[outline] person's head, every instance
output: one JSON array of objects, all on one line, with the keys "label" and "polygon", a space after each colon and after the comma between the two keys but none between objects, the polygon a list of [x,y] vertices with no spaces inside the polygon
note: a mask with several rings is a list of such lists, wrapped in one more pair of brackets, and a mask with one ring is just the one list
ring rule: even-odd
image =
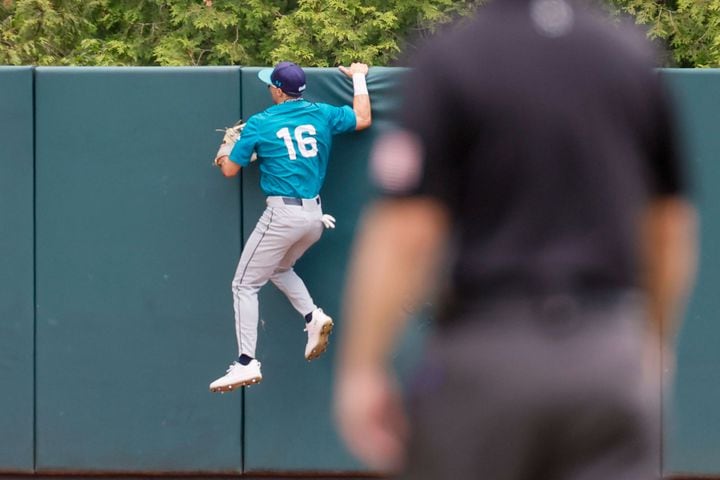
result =
[{"label": "person's head", "polygon": [[279,63],[272,69],[264,69],[257,73],[260,80],[267,84],[274,103],[278,104],[287,100],[301,97],[306,87],[306,78],[303,69],[294,63],[285,61]]}]

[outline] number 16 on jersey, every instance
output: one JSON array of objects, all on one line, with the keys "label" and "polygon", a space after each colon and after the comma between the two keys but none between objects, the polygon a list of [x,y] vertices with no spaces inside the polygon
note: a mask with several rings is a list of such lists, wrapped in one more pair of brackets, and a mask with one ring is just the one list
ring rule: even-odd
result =
[{"label": "number 16 on jersey", "polygon": [[[298,150],[302,157],[307,158],[316,157],[318,152],[317,141],[314,137],[316,134],[316,130],[314,126],[310,124],[304,124],[295,128],[292,137],[289,127],[284,127],[276,132],[276,136],[283,140],[287,149],[290,160],[296,160]],[[297,148],[293,142],[294,137]]]}]

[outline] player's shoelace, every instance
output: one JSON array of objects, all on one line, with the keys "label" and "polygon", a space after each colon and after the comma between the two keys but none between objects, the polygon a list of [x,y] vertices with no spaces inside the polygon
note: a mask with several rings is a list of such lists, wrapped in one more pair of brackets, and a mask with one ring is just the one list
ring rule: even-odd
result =
[{"label": "player's shoelace", "polygon": [[[226,373],[229,373],[237,367],[240,367],[245,366],[237,362],[233,362],[226,371]],[[261,362],[257,362],[259,368],[261,366]]]}]

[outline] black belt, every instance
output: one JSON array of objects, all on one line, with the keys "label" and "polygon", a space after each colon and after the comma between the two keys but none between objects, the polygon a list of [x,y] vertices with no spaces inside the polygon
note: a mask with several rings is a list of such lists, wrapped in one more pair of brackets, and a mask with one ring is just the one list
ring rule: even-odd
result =
[{"label": "black belt", "polygon": [[458,319],[475,321],[476,318],[509,320],[509,318],[524,319],[547,318],[554,322],[557,318],[580,317],[595,318],[588,314],[595,312],[614,313],[642,308],[643,304],[643,295],[639,292],[629,287],[625,289],[609,289],[605,290],[547,293],[537,293],[494,295],[490,294],[490,299],[476,293],[475,298],[449,299],[440,315],[440,320],[449,324]]},{"label": "black belt", "polygon": [[[303,204],[303,199],[299,198],[289,197],[282,197],[282,200],[284,204],[289,205],[293,205],[302,206]],[[320,204],[320,198],[316,196],[315,200],[317,204]]]}]

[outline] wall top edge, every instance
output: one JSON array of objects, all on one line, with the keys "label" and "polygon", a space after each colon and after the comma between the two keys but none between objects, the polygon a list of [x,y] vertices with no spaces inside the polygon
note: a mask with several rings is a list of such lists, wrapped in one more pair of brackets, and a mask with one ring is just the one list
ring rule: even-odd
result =
[{"label": "wall top edge", "polygon": [[201,72],[235,72],[241,70],[242,66],[226,66],[170,67],[144,66],[84,66],[80,67],[76,66],[43,66],[39,67],[31,67],[40,73],[46,72],[61,73],[77,73],[81,72],[90,73],[119,72],[128,72],[133,73],[137,72],[150,73],[156,73],[171,72],[176,73]]},{"label": "wall top edge", "polygon": [[30,66],[14,66],[0,65],[0,71],[8,72],[15,71],[29,71],[34,69],[34,67]]},{"label": "wall top edge", "polygon": [[[34,66],[30,65],[26,66],[22,66],[0,65],[0,70],[6,71],[19,70],[35,70],[41,72],[99,72],[110,71],[115,72],[120,71],[135,72],[139,71],[146,72],[160,72],[164,71],[181,72],[212,71],[218,71],[222,72],[242,70],[260,70],[269,66],[242,66],[238,65],[218,66]],[[371,66],[371,71],[399,71],[408,70],[408,67],[399,67]],[[319,71],[336,70],[338,67],[302,67],[307,71]]]},{"label": "wall top edge", "polygon": [[697,75],[716,75],[720,72],[720,68],[662,68],[657,70],[662,72],[673,73],[679,73]]},{"label": "wall top edge", "polygon": [[[246,65],[247,66],[235,65],[211,66],[41,66],[25,65],[21,66],[9,65],[0,65],[0,70],[8,71],[17,70],[27,70],[32,69],[40,71],[151,71],[210,71],[216,70],[219,71],[234,71],[240,69],[249,69],[253,70],[257,69],[268,68],[268,66]],[[716,74],[720,72],[720,68],[681,68],[674,67],[670,68],[658,68],[657,71],[677,73],[678,72],[696,74],[700,75],[705,74]],[[371,70],[389,71],[404,70],[408,70],[408,67],[396,66],[371,66]],[[338,67],[302,67],[306,70],[314,71],[333,70]]]},{"label": "wall top edge", "polygon": [[[126,72],[163,73],[214,72],[233,72],[245,70],[252,72],[269,67],[265,66],[235,66],[231,65],[225,66],[34,66],[30,65],[24,66],[0,65],[0,70],[5,72],[34,70],[40,73],[46,72],[61,73],[102,73],[107,72],[122,73]],[[655,70],[662,73],[696,75],[700,76],[720,74],[720,68],[659,68]],[[381,66],[371,67],[371,72],[384,72],[409,70],[408,67]],[[323,71],[334,70],[338,67],[302,67],[307,71]]]}]

